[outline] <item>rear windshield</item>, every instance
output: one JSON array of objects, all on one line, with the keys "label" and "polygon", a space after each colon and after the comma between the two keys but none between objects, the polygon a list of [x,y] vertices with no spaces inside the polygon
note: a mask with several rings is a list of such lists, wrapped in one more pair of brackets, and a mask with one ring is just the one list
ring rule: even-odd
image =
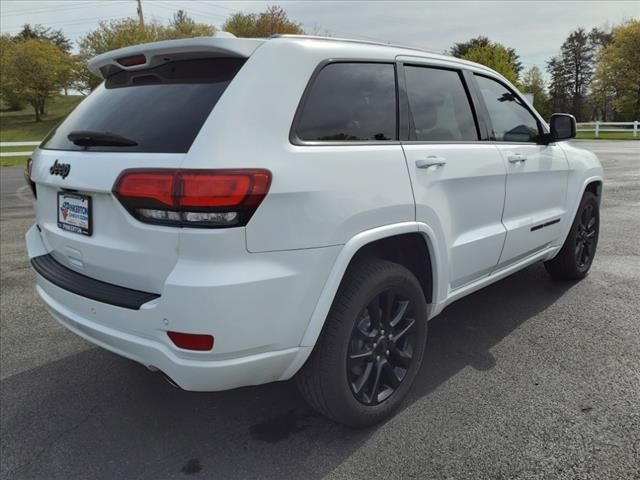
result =
[{"label": "rear windshield", "polygon": [[[170,62],[154,68],[132,72],[121,71],[111,76],[76,108],[43,142],[44,149],[163,153],[184,153],[188,151],[203,124],[225,90],[244,63],[245,59],[231,58],[204,58]],[[134,146],[83,146],[74,144],[67,136],[74,131],[87,131],[114,134],[138,143]]]}]

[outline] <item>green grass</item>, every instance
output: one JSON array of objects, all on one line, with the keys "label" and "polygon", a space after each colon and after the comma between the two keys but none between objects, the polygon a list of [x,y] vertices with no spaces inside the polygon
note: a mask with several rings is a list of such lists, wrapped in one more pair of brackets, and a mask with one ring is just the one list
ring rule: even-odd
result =
[{"label": "green grass", "polygon": [[[33,110],[30,106],[22,110],[12,112],[0,109],[0,142],[40,141],[75,108],[84,97],[68,95],[70,96],[58,96],[48,102],[47,107],[47,113],[41,122],[36,122]],[[22,157],[0,157],[0,166],[24,165],[28,156]],[[6,152],[13,151],[28,151],[36,147],[1,147],[0,151]]]},{"label": "green grass", "polygon": [[20,156],[18,157],[0,157],[0,167],[25,166],[26,162],[29,157],[27,156]]},{"label": "green grass", "polygon": [[47,105],[47,113],[41,122],[36,122],[34,112],[32,107],[28,107],[22,110],[13,112],[5,111],[0,111],[0,141],[4,142],[21,141],[33,141],[42,140],[51,129],[53,128],[71,112],[84,97],[82,96],[58,96],[50,100]]},{"label": "green grass", "polygon": [[579,139],[607,140],[640,140],[640,132],[637,137],[633,138],[633,131],[627,132],[599,132],[599,137],[595,137],[595,132],[578,132],[576,138]]}]

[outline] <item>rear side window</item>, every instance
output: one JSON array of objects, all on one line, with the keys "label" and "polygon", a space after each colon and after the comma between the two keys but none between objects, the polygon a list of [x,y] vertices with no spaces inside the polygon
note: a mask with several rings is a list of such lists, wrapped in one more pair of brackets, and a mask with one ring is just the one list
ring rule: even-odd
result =
[{"label": "rear side window", "polygon": [[476,79],[488,111],[493,130],[492,140],[510,142],[536,142],[540,133],[538,121],[525,105],[518,95],[500,83],[484,76],[476,75]]},{"label": "rear side window", "polygon": [[[221,96],[244,63],[245,59],[229,58],[205,58],[170,62],[154,68],[135,71],[121,71],[111,76],[74,110],[65,121],[52,132],[42,145],[45,149],[164,153],[187,153],[200,129]],[[134,141],[136,146],[82,146],[74,144],[67,136],[73,131],[87,131],[112,134]]]},{"label": "rear side window", "polygon": [[302,141],[384,141],[396,139],[396,95],[395,68],[393,64],[371,63],[334,63],[326,66],[319,72],[309,90],[294,127],[294,134]]},{"label": "rear side window", "polygon": [[478,135],[472,110],[466,91],[459,73],[455,71],[427,67],[407,66],[405,72],[408,99],[413,121],[413,127],[410,131],[410,140],[421,141],[478,141]]}]

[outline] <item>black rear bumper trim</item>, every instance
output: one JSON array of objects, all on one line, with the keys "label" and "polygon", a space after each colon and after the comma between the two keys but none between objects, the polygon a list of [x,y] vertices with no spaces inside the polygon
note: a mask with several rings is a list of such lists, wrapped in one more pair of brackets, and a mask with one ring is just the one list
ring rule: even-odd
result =
[{"label": "black rear bumper trim", "polygon": [[43,278],[63,289],[78,295],[103,303],[133,310],[138,310],[143,304],[160,297],[160,295],[119,286],[100,281],[78,273],[62,265],[49,254],[31,258],[31,265]]}]

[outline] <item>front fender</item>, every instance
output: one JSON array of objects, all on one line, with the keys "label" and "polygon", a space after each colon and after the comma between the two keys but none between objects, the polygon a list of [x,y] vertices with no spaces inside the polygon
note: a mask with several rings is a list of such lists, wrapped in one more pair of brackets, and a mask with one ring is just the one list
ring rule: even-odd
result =
[{"label": "front fender", "polygon": [[[596,155],[592,152],[582,149],[570,144],[563,143],[562,147],[565,152],[569,165],[569,170],[566,201],[566,210],[568,217],[561,235],[559,245],[563,245],[567,237],[572,225],[583,195],[590,183],[598,182],[603,186],[603,169]],[[602,195],[602,189],[598,199],[601,203]]]}]

